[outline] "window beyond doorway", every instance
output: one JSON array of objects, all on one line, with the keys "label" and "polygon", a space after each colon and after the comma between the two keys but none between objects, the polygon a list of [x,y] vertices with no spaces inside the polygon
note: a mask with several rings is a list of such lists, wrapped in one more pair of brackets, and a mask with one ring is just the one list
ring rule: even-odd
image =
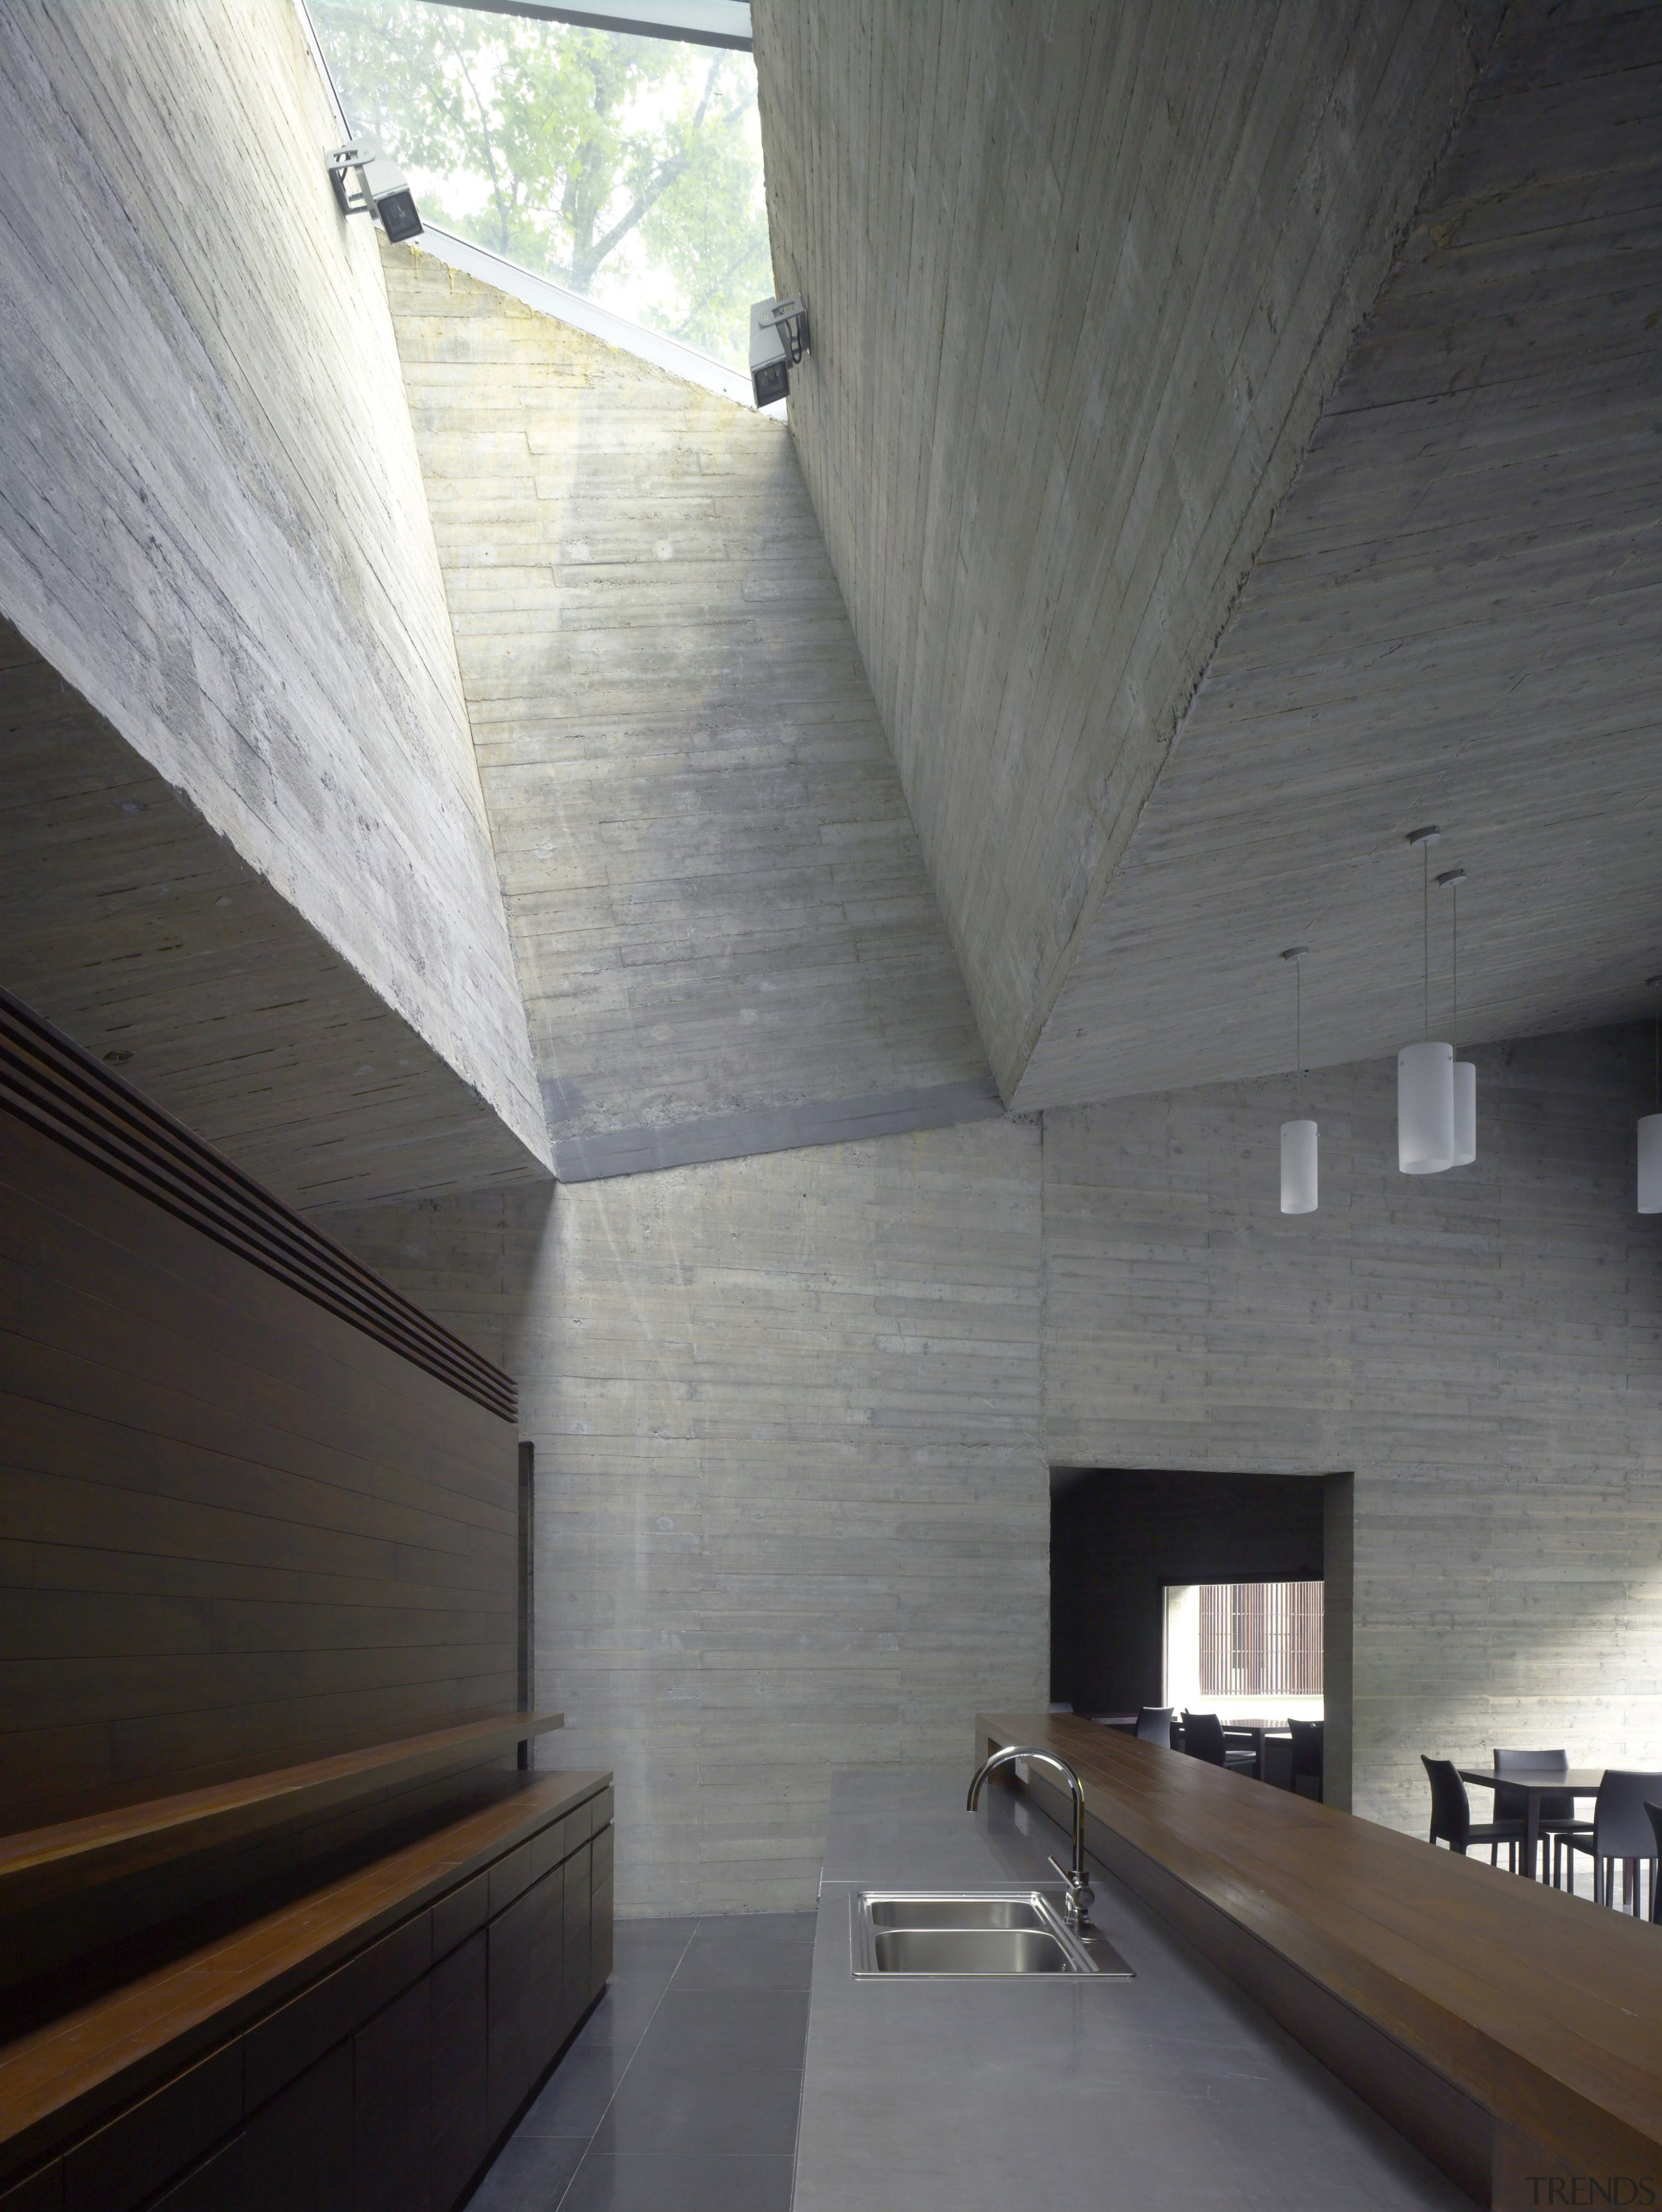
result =
[{"label": "window beyond doorway", "polygon": [[1200,1585],[1200,1686],[1202,1695],[1320,1695],[1323,1688],[1323,1584],[1318,1582],[1279,1582]]},{"label": "window beyond doorway", "polygon": [[1324,1713],[1323,1583],[1314,1580],[1168,1586],[1166,1594],[1166,1701],[1198,1710],[1215,1710],[1223,1717],[1320,1718]]}]

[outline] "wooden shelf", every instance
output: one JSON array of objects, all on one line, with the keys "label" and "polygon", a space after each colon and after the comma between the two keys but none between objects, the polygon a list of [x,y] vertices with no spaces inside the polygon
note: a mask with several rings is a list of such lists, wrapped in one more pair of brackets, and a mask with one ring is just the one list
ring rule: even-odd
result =
[{"label": "wooden shelf", "polygon": [[12,2178],[233,2038],[430,1905],[584,1803],[604,1804],[593,1818],[595,1833],[610,1820],[609,1771],[553,1772],[503,1778],[520,1783],[499,1801],[0,2048],[0,2194]]},{"label": "wooden shelf", "polygon": [[0,1913],[15,1913],[81,1889],[272,1829],[367,1797],[405,1781],[485,1762],[563,1724],[562,1713],[521,1713],[475,1722],[0,1838]]}]

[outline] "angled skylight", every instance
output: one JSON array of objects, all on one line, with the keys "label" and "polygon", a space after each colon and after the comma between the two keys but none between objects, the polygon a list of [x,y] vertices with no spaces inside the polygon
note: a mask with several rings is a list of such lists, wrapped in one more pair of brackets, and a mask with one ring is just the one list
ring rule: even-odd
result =
[{"label": "angled skylight", "polygon": [[627,319],[747,372],[749,305],[772,292],[754,64],[750,52],[412,0],[312,0],[314,22],[354,129],[374,137],[410,177],[423,222],[453,232]]}]

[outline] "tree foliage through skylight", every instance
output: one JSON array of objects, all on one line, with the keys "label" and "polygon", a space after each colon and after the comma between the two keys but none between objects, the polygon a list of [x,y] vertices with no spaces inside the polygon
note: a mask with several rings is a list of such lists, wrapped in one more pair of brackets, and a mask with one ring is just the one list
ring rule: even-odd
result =
[{"label": "tree foliage through skylight", "polygon": [[740,369],[747,365],[749,304],[772,290],[753,63],[749,54],[429,4],[429,0],[318,0],[317,23],[355,130],[372,136],[410,174],[423,219],[454,232]]}]

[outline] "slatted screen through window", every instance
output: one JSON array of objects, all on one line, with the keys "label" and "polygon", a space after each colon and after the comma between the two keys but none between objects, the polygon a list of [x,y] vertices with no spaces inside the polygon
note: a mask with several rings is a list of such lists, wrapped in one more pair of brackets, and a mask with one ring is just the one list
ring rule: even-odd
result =
[{"label": "slatted screen through window", "polygon": [[1323,1584],[1318,1581],[1200,1586],[1200,1691],[1204,1695],[1319,1695],[1323,1690]]}]

